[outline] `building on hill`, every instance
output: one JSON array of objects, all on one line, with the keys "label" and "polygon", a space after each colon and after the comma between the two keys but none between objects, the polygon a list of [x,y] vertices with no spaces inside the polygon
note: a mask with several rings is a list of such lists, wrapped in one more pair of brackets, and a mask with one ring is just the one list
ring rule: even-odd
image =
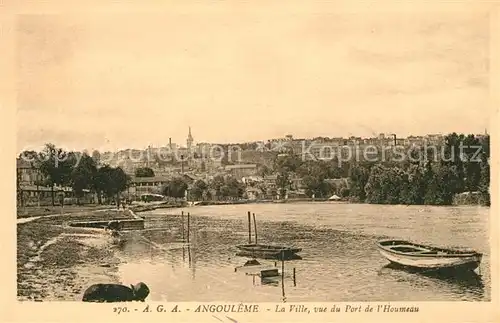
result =
[{"label": "building on hill", "polygon": [[233,176],[237,179],[240,180],[244,177],[252,176],[257,174],[257,164],[237,164],[235,165],[227,165],[225,168],[226,172]]},{"label": "building on hill", "polygon": [[145,193],[160,193],[163,186],[169,181],[171,177],[164,176],[146,177],[135,177],[135,176],[131,178],[131,185],[128,191],[132,195],[140,196]]},{"label": "building on hill", "polygon": [[405,146],[423,146],[425,142],[425,138],[420,136],[408,136],[405,140]]}]

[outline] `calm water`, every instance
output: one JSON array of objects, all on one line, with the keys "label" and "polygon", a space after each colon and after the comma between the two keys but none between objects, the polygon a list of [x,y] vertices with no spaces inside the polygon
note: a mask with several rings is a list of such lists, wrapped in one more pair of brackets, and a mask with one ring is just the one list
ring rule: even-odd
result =
[{"label": "calm water", "polygon": [[[191,214],[191,233],[189,246],[180,242],[182,238],[182,223],[179,210],[156,210],[146,214],[146,231],[128,233],[126,243],[120,247],[119,254],[125,261],[119,270],[123,283],[146,282],[151,289],[150,300],[155,301],[190,301],[279,302],[285,300],[289,302],[308,301],[450,301],[455,300],[490,301],[489,246],[489,209],[476,207],[450,207],[390,206],[324,203],[285,204],[268,204],[191,207],[182,210]],[[442,246],[461,246],[475,249],[484,254],[479,273],[461,277],[438,277],[412,273],[387,267],[388,262],[379,255],[375,246],[376,240],[387,237],[404,238]],[[302,259],[285,262],[285,274],[284,289],[280,281],[262,282],[260,277],[234,270],[248,259],[236,256],[235,245],[248,242],[247,211],[255,213],[257,218],[259,242],[295,245],[303,248]],[[275,267],[274,261],[259,260],[264,266]],[[292,274],[294,267],[296,271],[295,283]]]}]

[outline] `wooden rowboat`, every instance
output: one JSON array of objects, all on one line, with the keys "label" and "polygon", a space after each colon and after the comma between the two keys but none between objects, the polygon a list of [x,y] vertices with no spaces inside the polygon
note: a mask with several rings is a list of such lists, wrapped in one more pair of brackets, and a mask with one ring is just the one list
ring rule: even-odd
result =
[{"label": "wooden rowboat", "polygon": [[402,266],[430,270],[453,269],[463,269],[474,270],[479,266],[482,259],[482,254],[471,250],[458,250],[434,247],[410,242],[402,240],[381,240],[377,244],[380,254],[392,263]]},{"label": "wooden rowboat", "polygon": [[281,259],[282,257],[286,259],[297,257],[299,257],[295,254],[299,252],[303,249],[299,248],[280,246],[270,245],[258,244],[247,244],[243,245],[239,245],[235,246],[241,251],[237,255],[245,256],[249,256],[258,258],[271,259]]}]

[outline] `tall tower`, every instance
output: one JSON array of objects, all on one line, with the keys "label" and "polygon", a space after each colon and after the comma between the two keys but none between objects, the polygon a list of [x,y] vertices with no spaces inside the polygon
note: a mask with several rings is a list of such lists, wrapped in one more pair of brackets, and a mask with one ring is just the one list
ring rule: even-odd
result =
[{"label": "tall tower", "polygon": [[193,141],[193,138],[191,132],[191,127],[189,127],[189,131],[187,139],[187,148],[189,153],[191,153]]}]

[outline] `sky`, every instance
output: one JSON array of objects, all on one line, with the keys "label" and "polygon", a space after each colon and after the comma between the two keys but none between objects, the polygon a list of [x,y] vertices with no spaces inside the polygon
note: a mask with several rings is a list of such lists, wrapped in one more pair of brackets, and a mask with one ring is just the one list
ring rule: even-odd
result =
[{"label": "sky", "polygon": [[229,2],[221,2],[215,10],[166,10],[155,13],[126,13],[30,15],[19,15],[16,31],[18,84],[17,107],[17,148],[21,150],[39,147],[48,141],[69,149],[90,149],[109,150],[166,145],[170,137],[174,143],[185,145],[189,125],[195,142],[233,143],[282,137],[289,134],[299,138],[322,136],[352,136],[371,137],[379,133],[395,133],[400,136],[456,132],[483,133],[488,126],[488,90],[489,20],[485,11],[364,11],[308,10],[278,11],[256,6],[250,10],[242,10]]}]

